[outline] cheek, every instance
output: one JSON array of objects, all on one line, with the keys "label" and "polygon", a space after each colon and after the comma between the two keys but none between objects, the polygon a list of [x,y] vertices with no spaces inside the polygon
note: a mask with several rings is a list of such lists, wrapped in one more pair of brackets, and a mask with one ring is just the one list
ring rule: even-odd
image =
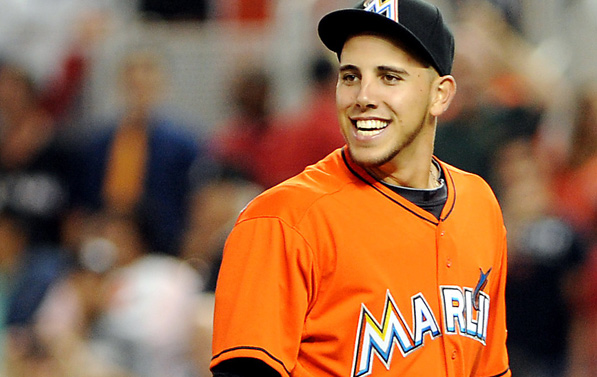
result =
[{"label": "cheek", "polygon": [[394,95],[390,97],[389,104],[392,108],[394,110],[404,115],[405,111],[399,111],[407,109],[406,113],[413,113],[424,112],[427,108],[429,104],[429,98],[422,92],[404,92],[394,93]]},{"label": "cheek", "polygon": [[336,106],[339,111],[346,109],[352,106],[355,102],[356,97],[354,89],[349,87],[339,86],[336,91]]}]

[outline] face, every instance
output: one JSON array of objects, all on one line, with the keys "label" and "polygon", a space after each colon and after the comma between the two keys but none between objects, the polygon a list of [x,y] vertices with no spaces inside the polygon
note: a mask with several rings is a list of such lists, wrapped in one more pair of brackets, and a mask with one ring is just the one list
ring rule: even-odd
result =
[{"label": "face", "polygon": [[432,151],[435,128],[434,116],[437,111],[437,88],[440,78],[434,69],[426,66],[397,45],[386,39],[371,35],[361,35],[350,38],[345,44],[340,57],[340,70],[336,93],[337,108],[342,132],[347,143],[351,156],[355,162],[365,167],[380,167],[403,160],[407,162],[423,150]]},{"label": "face", "polygon": [[124,63],[122,75],[125,100],[128,104],[129,108],[144,111],[151,110],[161,98],[162,91],[164,90],[164,80],[162,68],[157,56],[153,56],[151,53],[137,52],[129,55]]}]

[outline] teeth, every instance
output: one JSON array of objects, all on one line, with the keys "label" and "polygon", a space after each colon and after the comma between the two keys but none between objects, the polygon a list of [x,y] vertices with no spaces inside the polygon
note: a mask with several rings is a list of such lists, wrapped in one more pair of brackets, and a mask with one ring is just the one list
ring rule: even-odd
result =
[{"label": "teeth", "polygon": [[358,134],[364,136],[369,137],[374,136],[381,133],[387,126],[389,122],[378,120],[357,120],[356,125]]},{"label": "teeth", "polygon": [[378,133],[378,131],[384,129],[388,124],[387,122],[379,120],[358,120],[356,123],[357,128],[359,131],[368,132],[372,131],[374,133]]},{"label": "teeth", "polygon": [[379,134],[384,131],[382,130],[384,129],[374,130],[359,130],[361,129],[357,130],[357,133],[360,135],[369,137],[372,136]]}]

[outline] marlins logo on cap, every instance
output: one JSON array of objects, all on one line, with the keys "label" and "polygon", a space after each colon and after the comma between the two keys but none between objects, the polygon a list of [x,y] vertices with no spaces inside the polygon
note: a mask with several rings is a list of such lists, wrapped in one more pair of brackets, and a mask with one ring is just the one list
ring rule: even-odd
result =
[{"label": "marlins logo on cap", "polygon": [[384,16],[396,22],[399,22],[398,13],[398,0],[367,0],[363,5],[365,10],[371,12],[379,14]]}]

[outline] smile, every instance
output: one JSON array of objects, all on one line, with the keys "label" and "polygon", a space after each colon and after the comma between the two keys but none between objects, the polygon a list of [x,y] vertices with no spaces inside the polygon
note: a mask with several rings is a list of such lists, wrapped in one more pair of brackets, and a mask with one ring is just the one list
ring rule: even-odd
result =
[{"label": "smile", "polygon": [[369,120],[358,120],[353,122],[356,128],[358,136],[365,136],[369,137],[374,136],[381,133],[390,123],[386,121],[380,120],[367,119]]}]

